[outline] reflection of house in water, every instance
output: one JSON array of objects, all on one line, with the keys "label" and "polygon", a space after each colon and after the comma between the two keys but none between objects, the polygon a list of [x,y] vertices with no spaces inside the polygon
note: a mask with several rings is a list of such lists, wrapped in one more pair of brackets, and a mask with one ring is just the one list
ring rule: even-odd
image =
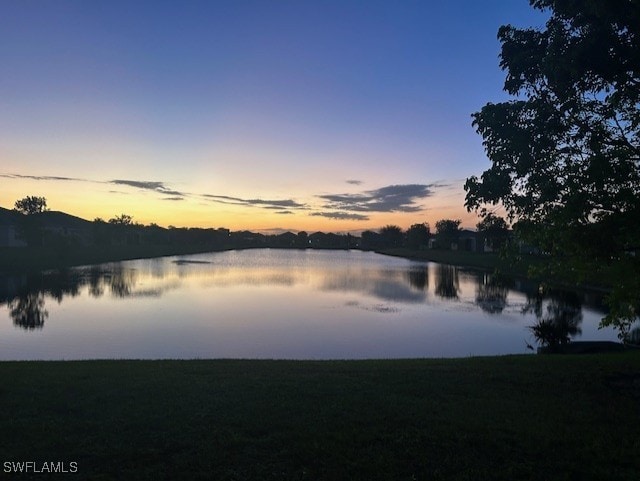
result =
[{"label": "reflection of house in water", "polygon": [[479,278],[476,290],[476,304],[485,312],[492,314],[500,314],[505,308],[507,304],[508,287],[504,286],[492,276],[484,275]]},{"label": "reflection of house in water", "polygon": [[457,267],[445,264],[437,264],[435,272],[436,279],[435,282],[435,294],[442,298],[449,299],[453,299],[458,298],[459,286],[459,280]]},{"label": "reflection of house in water", "polygon": [[425,291],[428,287],[428,271],[426,266],[420,266],[410,269],[406,274],[409,281],[410,285],[418,290]]}]

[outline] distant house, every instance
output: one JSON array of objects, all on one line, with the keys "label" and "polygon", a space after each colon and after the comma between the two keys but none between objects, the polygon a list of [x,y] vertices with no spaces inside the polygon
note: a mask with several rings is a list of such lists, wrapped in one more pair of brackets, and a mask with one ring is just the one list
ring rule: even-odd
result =
[{"label": "distant house", "polygon": [[20,214],[12,210],[0,208],[0,247],[25,247],[26,243],[20,236],[18,226]]},{"label": "distant house", "polygon": [[[37,227],[41,230],[45,244],[47,240],[53,237],[62,238],[75,241],[84,244],[91,243],[92,223],[86,220],[62,212],[54,211],[47,211],[36,214],[32,214],[37,223]],[[25,247],[28,243],[20,236],[20,224],[24,222],[25,218],[24,214],[11,210],[0,208],[0,247]]]},{"label": "distant house", "polygon": [[492,252],[491,244],[485,235],[479,232],[467,229],[458,230],[457,238],[448,240],[441,246],[437,236],[431,236],[428,243],[429,249],[437,248],[481,253],[486,252]]},{"label": "distant house", "polygon": [[[309,246],[313,248],[336,248],[343,249],[360,248],[360,239],[349,234],[342,235],[331,233],[316,232],[308,236]],[[371,248],[376,247],[371,245],[367,245],[366,248]]]},{"label": "distant house", "polygon": [[86,220],[63,212],[55,211],[48,211],[37,214],[40,225],[46,235],[47,234],[74,241],[85,245],[91,243],[92,239],[92,222]]},{"label": "distant house", "polygon": [[[457,241],[452,244],[452,249],[457,250],[461,250],[475,252],[482,252],[483,243],[477,241],[479,236],[478,232],[467,229],[464,229],[460,231]],[[456,246],[454,249],[454,245]]]}]

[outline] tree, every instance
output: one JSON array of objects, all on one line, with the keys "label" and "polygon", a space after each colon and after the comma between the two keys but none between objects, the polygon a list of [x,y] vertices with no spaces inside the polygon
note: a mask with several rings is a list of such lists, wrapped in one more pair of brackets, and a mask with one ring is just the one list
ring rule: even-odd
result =
[{"label": "tree", "polygon": [[402,246],[403,242],[404,236],[402,229],[398,226],[394,225],[387,225],[381,229],[380,233],[382,241],[384,247],[398,247]]},{"label": "tree", "polygon": [[14,205],[14,210],[24,215],[18,216],[17,227],[19,237],[26,242],[29,247],[39,247],[43,245],[44,232],[41,224],[43,220],[37,214],[47,211],[46,200],[44,197],[32,196],[28,196],[16,201]]},{"label": "tree", "polygon": [[381,235],[373,231],[367,230],[362,232],[361,237],[361,245],[362,249],[367,250],[371,250],[375,249],[380,248],[381,244]]},{"label": "tree", "polygon": [[492,249],[499,249],[505,245],[508,235],[508,226],[506,222],[503,218],[492,213],[488,213],[476,226],[477,230],[485,236],[488,246]]},{"label": "tree", "polygon": [[109,224],[124,226],[134,225],[133,224],[133,220],[132,216],[126,214],[122,214],[109,219]]},{"label": "tree", "polygon": [[406,233],[406,242],[408,247],[414,249],[418,249],[422,246],[428,245],[430,234],[430,227],[428,223],[421,223],[419,224],[414,224],[410,226]]},{"label": "tree", "polygon": [[451,249],[452,243],[457,242],[459,235],[459,227],[461,223],[461,220],[443,219],[436,222],[436,235],[437,247],[443,249]]},{"label": "tree", "polygon": [[488,205],[502,204],[518,235],[550,254],[549,273],[578,282],[588,279],[608,279],[614,282],[609,300],[610,312],[601,325],[615,325],[624,339],[640,308],[640,234],[640,88],[640,2],[625,0],[530,0],[531,5],[550,14],[544,29],[518,29],[509,25],[500,27],[498,37],[502,44],[500,67],[507,72],[504,89],[515,98],[507,102],[486,105],[473,116],[473,125],[482,137],[486,152],[493,165],[478,178],[473,175],[465,184],[467,208],[486,216]]},{"label": "tree", "polygon": [[32,196],[28,196],[16,201],[14,205],[14,209],[19,212],[26,215],[31,215],[42,212],[47,211],[47,203],[45,197]]},{"label": "tree", "polygon": [[301,231],[297,233],[296,243],[296,247],[305,248],[309,247],[308,235],[306,231]]}]

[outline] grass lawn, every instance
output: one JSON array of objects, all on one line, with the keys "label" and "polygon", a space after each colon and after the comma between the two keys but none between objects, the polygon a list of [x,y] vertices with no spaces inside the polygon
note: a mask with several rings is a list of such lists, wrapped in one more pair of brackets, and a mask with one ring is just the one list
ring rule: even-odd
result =
[{"label": "grass lawn", "polygon": [[[0,362],[0,462],[23,461],[58,461],[77,462],[77,479],[342,480],[446,479],[637,480],[640,466],[640,353],[634,352],[577,356],[518,356],[440,360],[340,361],[307,362],[283,361],[142,361]],[[23,476],[2,471],[1,479],[27,479]],[[32,474],[32,479],[47,479],[44,474]]]}]

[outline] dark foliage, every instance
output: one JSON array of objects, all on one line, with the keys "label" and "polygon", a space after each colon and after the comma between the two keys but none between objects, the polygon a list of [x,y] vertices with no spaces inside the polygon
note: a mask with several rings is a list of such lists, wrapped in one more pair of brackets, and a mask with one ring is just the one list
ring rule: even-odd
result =
[{"label": "dark foliage", "polygon": [[473,124],[480,135],[492,166],[478,178],[474,176],[466,181],[466,207],[487,215],[487,206],[502,204],[521,237],[549,255],[549,272],[575,282],[601,278],[616,279],[609,301],[611,311],[602,324],[618,327],[622,339],[626,336],[640,308],[640,198],[640,2],[625,0],[530,0],[533,7],[551,13],[544,29],[520,29],[507,25],[500,28],[498,37],[502,44],[500,65],[507,73],[504,88],[514,99],[507,102],[487,104],[473,116]]}]

